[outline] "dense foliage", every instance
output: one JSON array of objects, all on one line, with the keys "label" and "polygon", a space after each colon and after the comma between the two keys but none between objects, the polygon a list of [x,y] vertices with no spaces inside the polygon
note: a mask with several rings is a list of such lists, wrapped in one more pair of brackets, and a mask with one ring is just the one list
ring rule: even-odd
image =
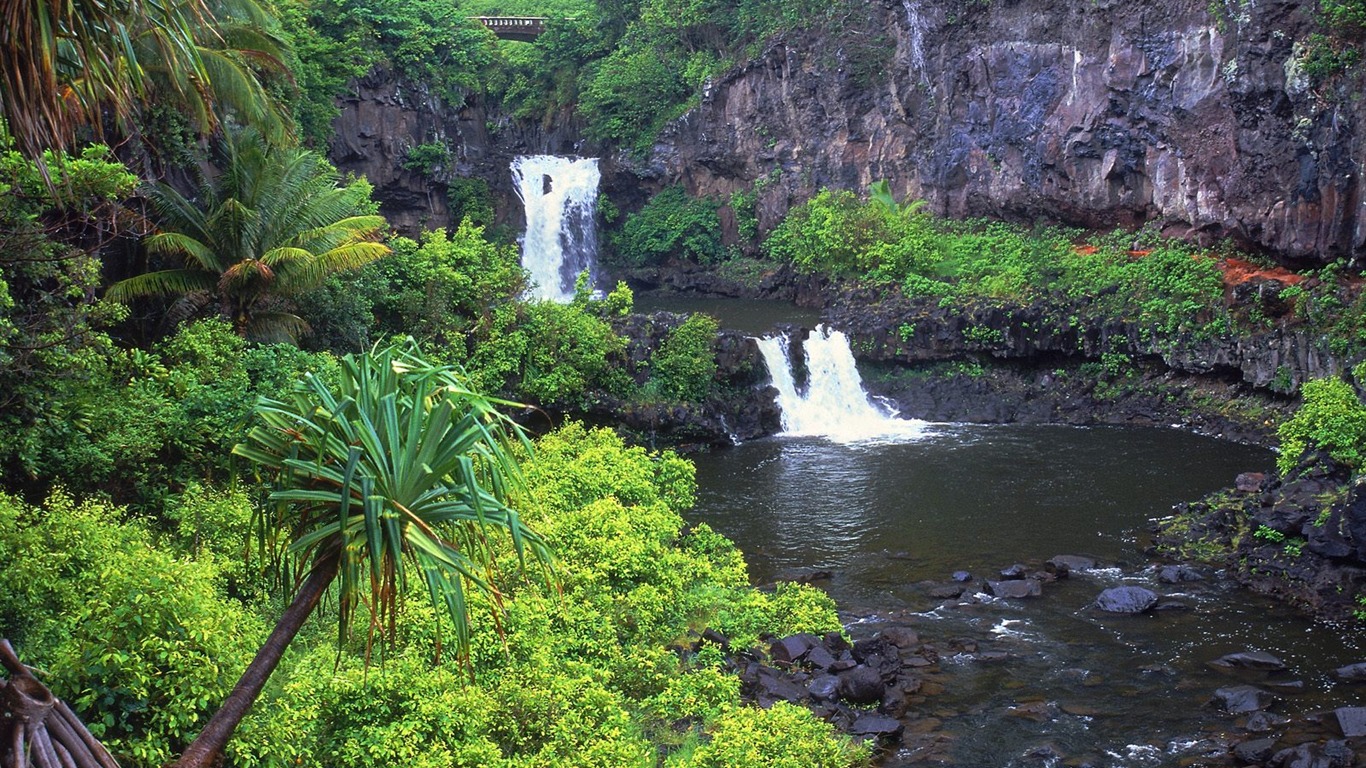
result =
[{"label": "dense foliage", "polygon": [[1230,322],[1223,301],[1223,283],[1216,261],[1179,242],[1168,240],[1148,231],[1115,233],[1085,238],[1081,232],[1052,227],[1030,230],[999,222],[937,220],[919,211],[918,205],[899,205],[882,197],[864,201],[849,192],[827,190],[794,208],[763,244],[770,258],[790,261],[796,269],[898,287],[907,296],[933,297],[947,305],[1051,303],[1092,318],[1122,318],[1136,322],[1149,339],[1169,338],[1183,332],[1214,334],[1228,331]]},{"label": "dense foliage", "polygon": [[1280,426],[1278,433],[1281,444],[1281,452],[1278,458],[1278,469],[1283,473],[1288,473],[1298,464],[1304,452],[1311,448],[1325,451],[1335,460],[1355,470],[1361,469],[1366,459],[1366,407],[1350,383],[1338,378],[1326,378],[1305,382],[1301,389],[1302,404],[1293,417]]},{"label": "dense foliage", "polygon": [[619,262],[632,266],[658,265],[672,258],[683,259],[703,264],[716,263],[724,258],[725,250],[721,243],[717,201],[690,197],[681,186],[671,186],[654,195],[640,211],[627,217],[616,245],[616,255]]},{"label": "dense foliage", "polygon": [[[743,648],[764,634],[838,629],[832,603],[822,592],[793,584],[770,594],[751,589],[739,551],[705,526],[686,528],[680,514],[693,500],[692,465],[677,457],[628,447],[612,432],[573,425],[539,440],[517,505],[557,554],[558,594],[499,574],[502,601],[471,594],[471,610],[500,620],[475,622],[467,668],[448,654],[433,664],[433,639],[452,627],[412,586],[383,666],[367,668],[363,634],[338,652],[324,631],[311,630],[299,643],[229,749],[229,766],[366,765],[395,761],[430,766],[651,766],[659,754],[668,766],[859,765],[863,755],[805,710],[781,707],[766,712],[739,704],[737,679],[720,668],[715,645],[694,653],[691,644],[703,627],[717,628]],[[0,630],[19,640],[21,653],[52,670],[51,684],[92,722],[127,766],[159,766],[194,732],[253,652],[273,608],[238,576],[251,506],[241,492],[192,489],[181,506],[183,526],[163,537],[127,519],[127,510],[56,495],[40,510],[0,496],[0,551],[13,566],[0,571]]]}]

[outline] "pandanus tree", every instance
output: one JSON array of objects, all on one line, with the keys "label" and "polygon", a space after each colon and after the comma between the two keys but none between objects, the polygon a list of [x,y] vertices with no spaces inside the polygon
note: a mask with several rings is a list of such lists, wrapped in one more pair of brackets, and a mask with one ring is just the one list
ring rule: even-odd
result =
[{"label": "pandanus tree", "polygon": [[157,184],[149,193],[160,220],[160,230],[146,239],[149,253],[183,257],[185,266],[151,271],[111,285],[107,297],[121,301],[148,296],[179,296],[170,311],[173,320],[192,316],[216,304],[218,313],[231,322],[238,333],[261,341],[293,340],[306,327],[301,319],[286,310],[288,298],[322,284],[329,275],[359,267],[390,252],[387,246],[376,241],[385,223],[383,217],[367,213],[370,187],[360,180],[340,186],[338,174],[322,157],[307,149],[274,147],[253,130],[228,135],[221,175],[204,181],[195,197],[187,197],[169,185]]},{"label": "pandanus tree", "polygon": [[256,531],[267,551],[282,553],[279,563],[295,588],[288,608],[229,696],[176,764],[184,768],[213,765],[299,629],[329,588],[336,587],[339,643],[350,635],[359,616],[365,615],[367,657],[372,640],[391,632],[408,581],[418,580],[428,596],[452,621],[457,652],[467,652],[471,630],[467,587],[498,595],[492,563],[499,531],[520,570],[547,577],[551,557],[544,541],[525,525],[512,505],[522,481],[514,455],[515,443],[527,441],[519,427],[496,409],[506,404],[471,391],[457,370],[425,363],[410,343],[342,359],[340,382],[334,387],[308,376],[285,400],[261,399],[256,411],[257,422],[233,452],[254,464],[273,485],[269,508],[259,516]]}]

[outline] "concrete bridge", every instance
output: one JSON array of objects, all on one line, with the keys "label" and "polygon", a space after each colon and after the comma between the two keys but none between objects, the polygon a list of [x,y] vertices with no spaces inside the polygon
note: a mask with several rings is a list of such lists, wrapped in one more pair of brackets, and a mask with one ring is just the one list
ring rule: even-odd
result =
[{"label": "concrete bridge", "polygon": [[501,39],[517,40],[529,42],[534,40],[545,31],[546,17],[473,17]]}]

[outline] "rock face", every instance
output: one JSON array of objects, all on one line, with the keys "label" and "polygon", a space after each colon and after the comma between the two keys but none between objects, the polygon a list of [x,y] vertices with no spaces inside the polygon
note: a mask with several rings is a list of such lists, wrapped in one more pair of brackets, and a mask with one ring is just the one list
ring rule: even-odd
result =
[{"label": "rock face", "polygon": [[[487,182],[493,195],[499,223],[521,229],[524,225],[522,207],[511,182],[510,163],[517,155],[540,154],[599,156],[603,149],[580,139],[580,122],[568,114],[551,126],[513,121],[475,99],[464,105],[449,105],[423,84],[409,83],[381,68],[353,83],[351,94],[340,101],[341,114],[334,122],[334,136],[329,157],[340,171],[363,175],[375,186],[374,195],[389,223],[402,234],[413,235],[425,229],[451,225],[451,209],[447,198],[448,186],[457,177],[473,177]],[[450,161],[427,171],[402,167],[412,147],[436,143],[445,145]],[[616,179],[619,175],[605,169],[605,176]],[[620,190],[617,194],[629,196],[630,190]]]},{"label": "rock face", "polygon": [[1167,232],[1209,241],[1227,236],[1297,258],[1322,260],[1349,255],[1363,243],[1357,170],[1366,147],[1356,138],[1365,107],[1347,97],[1359,88],[1355,73],[1326,83],[1310,81],[1300,66],[1314,5],[1290,0],[1248,3],[1226,18],[1221,4],[1176,0],[1147,3],[1098,2],[963,3],[952,0],[886,0],[862,5],[832,29],[791,35],[705,89],[700,105],[667,131],[655,149],[655,168],[700,194],[725,195],[764,177],[758,208],[761,227],[772,226],[787,207],[824,186],[860,189],[884,177],[898,194],[927,200],[932,210],[952,216],[982,215],[1030,221],[1043,216],[1089,226],[1156,222]]}]

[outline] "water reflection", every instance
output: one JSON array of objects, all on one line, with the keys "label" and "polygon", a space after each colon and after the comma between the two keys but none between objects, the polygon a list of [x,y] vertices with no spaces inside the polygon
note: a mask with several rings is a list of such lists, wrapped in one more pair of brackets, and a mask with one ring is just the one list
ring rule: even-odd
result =
[{"label": "water reflection", "polygon": [[[834,569],[827,588],[843,607],[864,612],[920,611],[921,634],[938,638],[945,692],[931,698],[921,717],[941,719],[951,743],[943,766],[1042,765],[1049,755],[1065,755],[1071,764],[1131,766],[1198,764],[1209,733],[1234,728],[1236,721],[1205,706],[1216,688],[1240,682],[1212,669],[1208,662],[1234,651],[1266,650],[1288,664],[1287,679],[1303,680],[1308,691],[1276,706],[1285,714],[1361,704],[1363,691],[1331,680],[1331,669],[1366,658],[1360,631],[1308,623],[1289,610],[1217,579],[1182,585],[1159,584],[1141,552],[1149,519],[1167,514],[1173,504],[1225,486],[1240,472],[1268,469],[1274,459],[1268,452],[1174,431],[1107,428],[941,426],[920,442],[872,447],[841,445],[818,439],[774,439],[698,458],[699,504],[692,517],[710,524],[739,543],[757,580],[767,581],[786,569]],[[986,598],[964,606],[928,597],[925,580],[943,584],[953,570],[967,569],[981,579],[1014,562],[1038,563],[1056,554],[1085,554],[1111,566],[1049,585],[1042,599],[1019,602]],[[1101,589],[1133,582],[1166,595],[1180,609],[1136,617],[1107,616],[1090,607]],[[959,650],[965,642],[1005,652],[1007,660],[992,664]],[[910,750],[890,765],[917,764]]]}]

